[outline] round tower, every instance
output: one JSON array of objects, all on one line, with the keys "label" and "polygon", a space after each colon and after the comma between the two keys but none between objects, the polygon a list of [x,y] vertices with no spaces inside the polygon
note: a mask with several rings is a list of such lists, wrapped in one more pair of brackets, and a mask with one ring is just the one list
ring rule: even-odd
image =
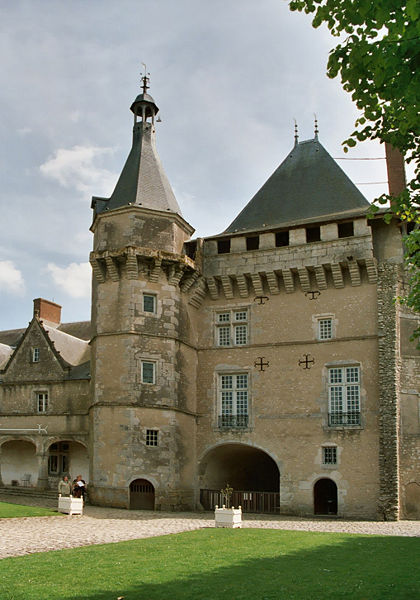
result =
[{"label": "round tower", "polygon": [[111,198],[94,197],[92,202],[94,246],[90,259],[93,270],[92,303],[92,378],[91,431],[91,472],[90,497],[94,503],[135,508],[178,509],[194,507],[195,423],[195,379],[196,357],[194,328],[191,324],[191,290],[198,286],[200,275],[193,260],[183,253],[183,246],[194,230],[184,219],[158,156],[155,143],[155,119],[159,109],[147,91],[149,79],[146,75],[142,78],[143,90],[131,106],[134,122],[132,147]]}]

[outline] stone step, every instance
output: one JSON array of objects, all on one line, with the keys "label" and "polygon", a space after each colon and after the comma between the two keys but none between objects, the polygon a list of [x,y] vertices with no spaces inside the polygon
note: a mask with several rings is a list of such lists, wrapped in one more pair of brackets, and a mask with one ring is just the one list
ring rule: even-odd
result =
[{"label": "stone step", "polygon": [[27,487],[11,486],[4,486],[0,488],[0,495],[17,496],[25,497],[44,498],[49,498],[53,499],[58,497],[58,494],[56,490],[45,490]]}]

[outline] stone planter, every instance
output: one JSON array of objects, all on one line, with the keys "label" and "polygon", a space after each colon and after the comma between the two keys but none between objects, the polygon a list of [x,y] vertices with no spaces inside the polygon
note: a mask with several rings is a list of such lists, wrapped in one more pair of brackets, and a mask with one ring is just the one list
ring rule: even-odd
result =
[{"label": "stone planter", "polygon": [[58,502],[58,512],[64,513],[69,515],[78,514],[83,515],[83,498],[78,498],[71,496],[68,497],[59,495]]},{"label": "stone planter", "polygon": [[242,514],[241,505],[237,508],[227,508],[223,505],[220,509],[216,504],[215,511],[215,527],[236,528],[242,528]]}]

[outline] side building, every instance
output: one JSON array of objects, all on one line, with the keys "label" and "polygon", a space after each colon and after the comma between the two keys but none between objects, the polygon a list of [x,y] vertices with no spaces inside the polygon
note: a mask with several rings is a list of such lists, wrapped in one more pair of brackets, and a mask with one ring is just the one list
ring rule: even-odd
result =
[{"label": "side building", "polygon": [[295,144],[286,158],[223,234],[191,240],[194,229],[184,220],[155,148],[155,123],[158,107],[148,92],[148,80],[143,78],[143,89],[130,108],[134,114],[133,145],[111,198],[93,197],[92,323],[60,324],[59,306],[42,299],[35,300],[33,318],[27,329],[0,332],[0,491],[16,486],[54,488],[64,472],[88,478],[90,502],[102,505],[162,510],[211,509],[222,501],[220,491],[228,483],[234,488],[234,499],[245,511],[383,519],[420,518],[420,401],[420,355],[409,338],[419,319],[394,301],[404,287],[402,229],[397,221],[387,226],[380,217],[367,219],[369,204],[315,137]]}]

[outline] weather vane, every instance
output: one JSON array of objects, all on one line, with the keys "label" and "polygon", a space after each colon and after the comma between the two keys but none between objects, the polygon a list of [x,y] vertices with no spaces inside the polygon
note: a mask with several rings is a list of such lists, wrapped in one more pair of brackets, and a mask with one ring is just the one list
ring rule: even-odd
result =
[{"label": "weather vane", "polygon": [[149,75],[150,77],[150,73],[147,72],[147,67],[145,63],[144,62],[140,63],[143,65],[144,69],[144,75],[143,73],[141,78],[142,82],[143,92],[145,94],[147,90],[150,86],[148,84],[150,80]]},{"label": "weather vane", "polygon": [[318,123],[317,116],[314,112],[314,127],[315,139],[318,139],[318,134],[319,132],[318,127]]},{"label": "weather vane", "polygon": [[298,127],[296,119],[294,119],[294,133],[295,145],[299,144],[298,143]]}]

